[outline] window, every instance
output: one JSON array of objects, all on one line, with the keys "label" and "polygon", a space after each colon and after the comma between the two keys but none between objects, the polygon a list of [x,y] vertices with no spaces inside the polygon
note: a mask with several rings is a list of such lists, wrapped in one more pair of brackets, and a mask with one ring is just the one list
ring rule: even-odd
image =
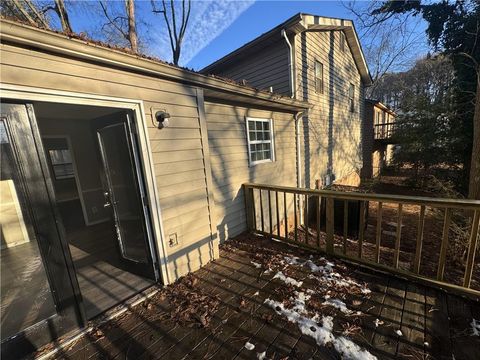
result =
[{"label": "window", "polygon": [[345,51],[345,33],[342,31],[340,31],[340,49],[341,51]]},{"label": "window", "polygon": [[54,174],[56,180],[69,179],[74,177],[73,163],[69,149],[51,149],[48,151],[52,167]]},{"label": "window", "polygon": [[271,119],[248,118],[246,119],[247,125],[247,134],[249,158],[250,165],[265,162],[270,162],[274,161],[273,131],[273,124]]},{"label": "window", "polygon": [[315,91],[318,93],[322,93],[322,95],[324,91],[323,72],[323,64],[318,61],[315,61],[315,69],[314,67],[315,75]]},{"label": "window", "polygon": [[349,99],[350,112],[354,112],[355,110],[355,90],[355,86],[352,84],[350,84],[349,91],[349,95],[348,93]]}]

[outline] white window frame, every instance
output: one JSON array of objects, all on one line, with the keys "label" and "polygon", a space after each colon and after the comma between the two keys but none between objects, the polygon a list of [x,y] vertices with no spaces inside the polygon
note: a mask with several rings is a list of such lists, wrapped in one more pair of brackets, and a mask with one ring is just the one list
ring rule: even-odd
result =
[{"label": "white window frame", "polygon": [[350,83],[348,91],[349,107],[349,111],[352,113],[356,112],[355,111],[355,85],[352,83]]},{"label": "white window frame", "polygon": [[[323,94],[324,92],[324,68],[323,63],[316,59],[314,61],[314,80],[315,92],[319,94]],[[317,68],[321,69],[321,77],[317,77]],[[318,86],[318,81],[319,83],[320,86]]]},{"label": "white window frame", "polygon": [[345,35],[344,31],[340,31],[340,50],[343,52],[345,52],[346,45],[345,47],[346,39],[346,33]]},{"label": "white window frame", "polygon": [[[273,118],[262,118],[246,117],[246,122],[247,144],[249,162],[249,166],[252,166],[258,164],[271,162],[275,162],[275,154],[274,137]],[[249,121],[262,122],[269,122],[270,140],[250,140],[250,134]],[[270,145],[271,159],[264,159],[260,160],[252,161],[251,145],[256,144],[261,144],[264,143],[269,143]]]}]

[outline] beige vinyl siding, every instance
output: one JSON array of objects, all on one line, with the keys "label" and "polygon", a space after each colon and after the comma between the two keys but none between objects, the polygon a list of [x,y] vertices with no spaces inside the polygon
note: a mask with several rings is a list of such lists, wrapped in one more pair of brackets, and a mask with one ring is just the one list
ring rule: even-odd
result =
[{"label": "beige vinyl siding", "polygon": [[[361,147],[361,131],[364,101],[364,93],[360,75],[347,43],[343,53],[340,49],[340,31],[322,31],[320,32],[304,32],[296,35],[294,42],[296,58],[297,97],[309,102],[312,106],[309,110],[308,117],[304,117],[302,146],[304,154],[303,167],[306,173],[305,178],[305,186],[314,188],[316,179],[324,180],[328,170],[329,158],[332,164],[332,171],[335,181],[339,181],[362,167]],[[315,88],[315,81],[314,64],[316,60],[323,64],[324,84],[324,93],[316,93]],[[351,83],[355,86],[355,112],[350,112],[348,91]]]},{"label": "beige vinyl siding", "polygon": [[288,49],[284,41],[279,41],[261,50],[262,51],[250,56],[240,59],[233,64],[225,68],[219,67],[219,70],[215,70],[215,74],[237,81],[247,80],[248,85],[261,89],[267,89],[273,86],[273,91],[279,94],[290,95],[288,60]]},{"label": "beige vinyl siding", "polygon": [[[246,230],[245,205],[242,184],[246,182],[266,183],[276,185],[296,186],[296,178],[295,128],[292,114],[251,109],[230,105],[206,102],[205,106],[209,139],[210,158],[213,178],[213,192],[215,201],[216,217],[218,222],[217,227],[221,241],[233,236],[237,235]],[[273,119],[275,157],[275,161],[249,166],[246,130],[246,117]],[[290,208],[292,204],[287,204]],[[281,219],[283,222],[283,213]]]},{"label": "beige vinyl siding", "polygon": [[[169,234],[177,233],[179,245],[167,248],[170,273],[172,281],[190,271],[195,270],[212,259],[218,251],[215,244],[212,245],[210,225],[210,211],[206,181],[204,152],[197,100],[197,89],[193,87],[90,63],[2,44],[1,49],[1,83],[106,96],[111,97],[143,100],[158,189],[159,199],[162,212],[163,230],[168,241]],[[172,115],[171,126],[159,131],[153,124],[152,113],[156,109],[166,109]]]}]

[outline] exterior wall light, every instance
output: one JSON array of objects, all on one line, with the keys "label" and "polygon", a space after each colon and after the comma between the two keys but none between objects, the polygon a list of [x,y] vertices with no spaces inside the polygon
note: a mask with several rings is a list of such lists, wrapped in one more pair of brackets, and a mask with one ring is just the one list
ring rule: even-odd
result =
[{"label": "exterior wall light", "polygon": [[163,110],[159,111],[158,110],[155,114],[155,118],[157,122],[157,127],[158,129],[162,129],[168,127],[169,125],[170,114]]}]

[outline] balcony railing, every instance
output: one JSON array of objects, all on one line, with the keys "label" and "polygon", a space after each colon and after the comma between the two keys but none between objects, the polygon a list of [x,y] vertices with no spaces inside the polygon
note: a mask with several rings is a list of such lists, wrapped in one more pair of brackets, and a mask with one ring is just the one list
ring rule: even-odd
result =
[{"label": "balcony railing", "polygon": [[395,122],[388,122],[390,123],[385,123],[375,124],[374,127],[374,139],[377,140],[387,140],[391,139],[394,134],[395,128]]},{"label": "balcony railing", "polygon": [[[476,297],[480,297],[480,266],[473,267],[480,256],[477,252],[477,245],[480,215],[480,201],[455,199],[449,199],[317,190],[246,183],[244,187],[247,213],[247,224],[250,231],[269,237],[332,255],[379,270],[397,274],[420,282]],[[453,253],[457,250],[460,231],[459,219],[463,219],[464,253],[462,264],[455,263]],[[388,226],[395,230],[387,231]]]}]

